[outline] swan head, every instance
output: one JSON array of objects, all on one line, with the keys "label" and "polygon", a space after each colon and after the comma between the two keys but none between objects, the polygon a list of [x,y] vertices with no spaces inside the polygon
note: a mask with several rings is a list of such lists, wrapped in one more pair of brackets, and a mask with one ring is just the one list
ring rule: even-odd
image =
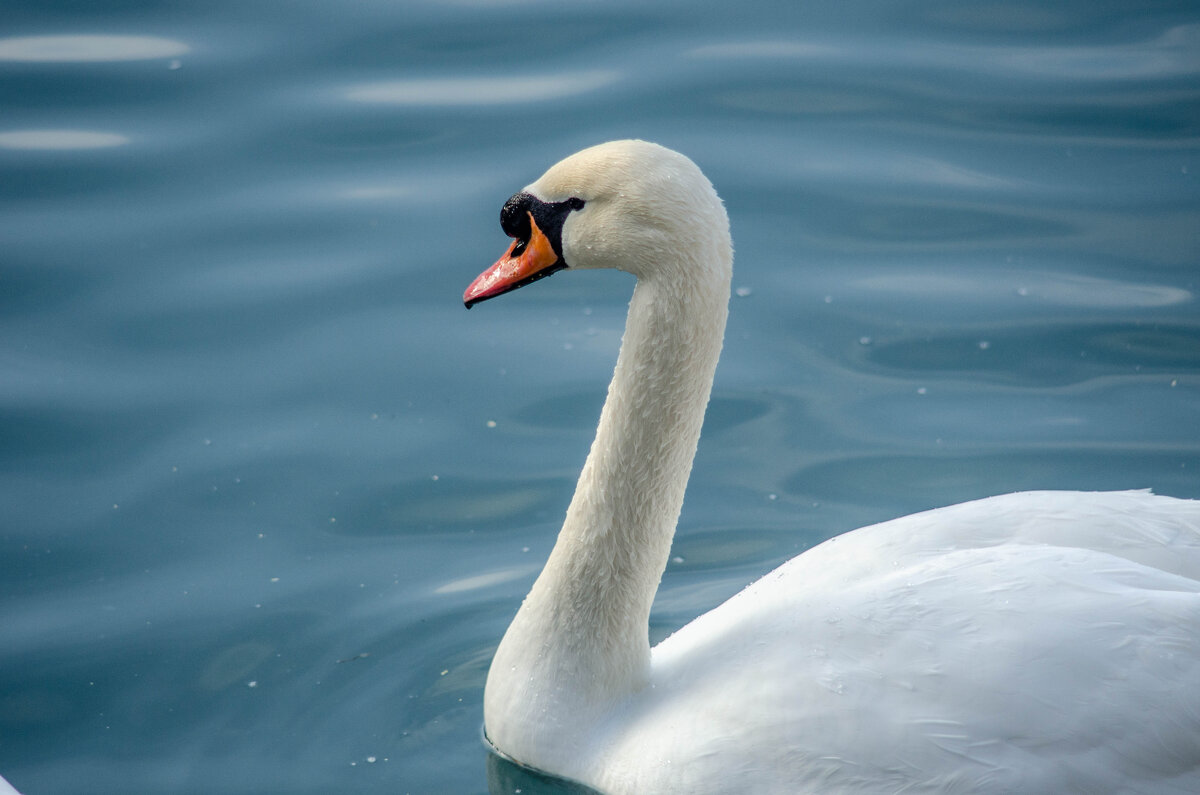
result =
[{"label": "swan head", "polygon": [[506,202],[501,212],[501,227],[515,241],[493,266],[478,276],[464,293],[464,304],[469,307],[565,269],[613,268],[629,272],[641,279],[729,278],[732,256],[727,215],[711,183],[689,158],[659,145],[639,140],[621,140],[590,147],[564,159]]}]

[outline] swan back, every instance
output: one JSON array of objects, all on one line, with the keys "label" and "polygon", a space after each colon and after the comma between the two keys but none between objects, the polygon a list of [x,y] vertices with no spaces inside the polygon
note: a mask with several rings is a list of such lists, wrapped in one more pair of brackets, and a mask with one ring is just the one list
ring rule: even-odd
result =
[{"label": "swan back", "polygon": [[666,639],[653,650],[652,687],[618,719],[608,748],[576,775],[612,791],[881,792],[1126,792],[1187,793],[1200,791],[1200,503],[1140,493],[1027,492],[1000,496],[907,516],[838,536],[798,556]]}]

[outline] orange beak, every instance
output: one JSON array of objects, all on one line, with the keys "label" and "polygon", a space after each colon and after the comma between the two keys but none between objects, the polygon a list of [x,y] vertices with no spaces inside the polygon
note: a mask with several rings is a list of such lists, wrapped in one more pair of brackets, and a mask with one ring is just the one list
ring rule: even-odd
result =
[{"label": "orange beak", "polygon": [[468,309],[475,304],[521,287],[565,267],[549,240],[534,220],[532,213],[528,213],[530,224],[530,235],[528,241],[516,239],[501,259],[477,277],[466,290],[463,297],[464,304]]}]

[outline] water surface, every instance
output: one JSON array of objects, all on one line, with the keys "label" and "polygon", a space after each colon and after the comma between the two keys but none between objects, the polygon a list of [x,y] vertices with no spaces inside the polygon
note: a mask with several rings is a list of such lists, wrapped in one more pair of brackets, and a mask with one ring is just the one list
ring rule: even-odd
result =
[{"label": "water surface", "polygon": [[507,245],[496,221],[501,203],[561,157],[602,139],[644,137],[686,152],[709,174],[730,210],[737,255],[730,329],[691,486],[650,629],[657,640],[777,564],[835,533],[911,511],[1023,488],[1142,488],[1200,498],[1200,115],[1200,13],[1189,3],[876,2],[699,4],[487,2],[18,2],[7,4],[0,33],[0,740],[0,771],[26,793],[487,792],[489,763],[480,736],[482,683],[495,645],[548,552],[590,440],[617,348],[631,283],[622,273],[567,273],[465,313],[460,293]]}]

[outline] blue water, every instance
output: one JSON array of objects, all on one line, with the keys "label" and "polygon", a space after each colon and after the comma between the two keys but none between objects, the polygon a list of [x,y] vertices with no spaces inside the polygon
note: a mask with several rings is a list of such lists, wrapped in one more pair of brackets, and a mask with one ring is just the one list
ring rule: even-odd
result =
[{"label": "blue water", "polygon": [[[645,137],[688,153],[710,176],[729,208],[738,256],[728,339],[680,528],[651,623],[656,640],[787,558],[838,532],[915,510],[1023,488],[1141,488],[1200,498],[1200,11],[1193,2],[839,2],[809,3],[197,2],[8,0],[0,21],[0,769],[24,793],[483,793],[490,768],[480,737],[482,685],[492,651],[549,549],[590,440],[620,337],[631,281],[619,273],[566,273],[465,313],[461,290],[507,246],[496,219],[503,201],[564,155],[606,138]],[[547,791],[491,760],[496,790]]]}]

